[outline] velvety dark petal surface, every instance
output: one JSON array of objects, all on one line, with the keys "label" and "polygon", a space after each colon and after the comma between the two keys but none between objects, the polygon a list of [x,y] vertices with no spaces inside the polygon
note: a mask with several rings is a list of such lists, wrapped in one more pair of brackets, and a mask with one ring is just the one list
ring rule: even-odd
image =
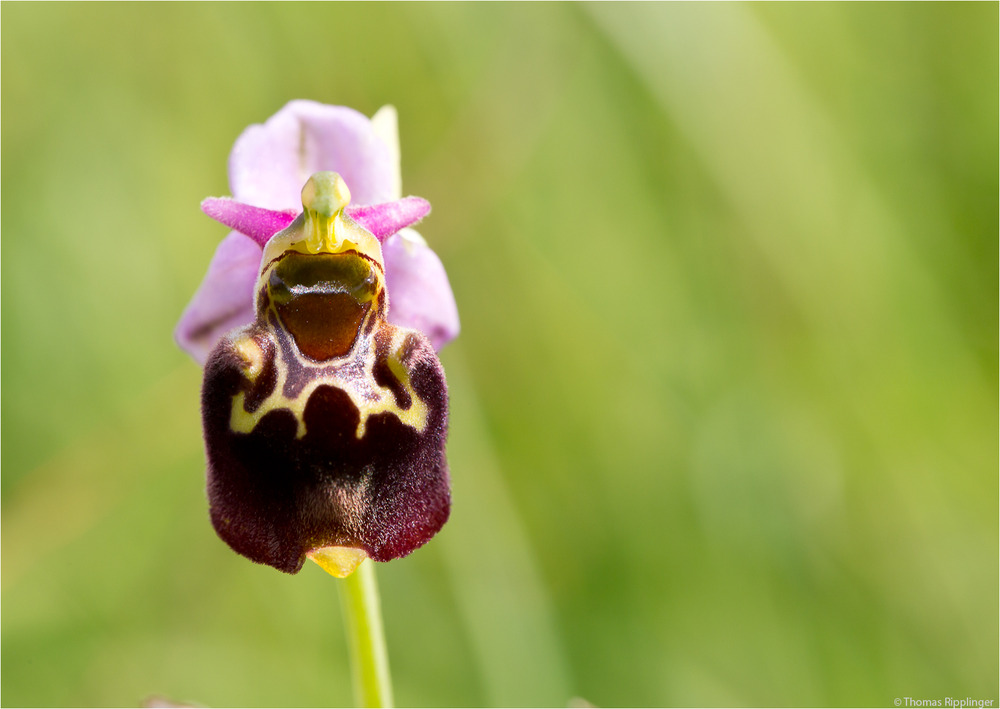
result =
[{"label": "velvety dark petal surface", "polygon": [[[408,334],[400,359],[416,396],[427,405],[427,419],[422,431],[406,425],[389,411],[368,416],[362,438],[355,436],[362,413],[344,390],[324,383],[312,391],[304,407],[305,435],[297,439],[298,421],[289,409],[275,408],[266,413],[248,434],[230,430],[233,396],[245,391],[246,401],[263,399],[262,392],[275,385],[266,375],[273,365],[277,344],[268,331],[255,325],[248,333],[262,355],[253,383],[244,373],[247,363],[231,337],[223,338],[206,365],[202,402],[208,462],[208,490],[212,521],[219,535],[235,550],[253,560],[293,574],[301,568],[306,552],[323,546],[349,546],[363,549],[377,562],[405,556],[430,539],[447,520],[450,507],[449,481],[444,449],[447,427],[447,391],[442,369],[428,340],[418,333]],[[390,339],[396,328],[383,324],[384,335]],[[391,367],[376,361],[376,370],[391,372]]]}]

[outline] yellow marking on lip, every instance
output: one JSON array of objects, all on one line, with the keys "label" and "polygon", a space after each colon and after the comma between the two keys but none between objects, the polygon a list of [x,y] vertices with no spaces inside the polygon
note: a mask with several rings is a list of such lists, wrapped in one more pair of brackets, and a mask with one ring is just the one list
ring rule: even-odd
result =
[{"label": "yellow marking on lip", "polygon": [[[252,414],[244,409],[245,392],[238,392],[233,398],[229,427],[233,432],[249,434],[269,411],[282,409],[290,411],[297,421],[296,439],[302,439],[306,433],[304,410],[313,392],[321,385],[330,385],[345,392],[357,408],[360,418],[355,434],[359,441],[365,434],[368,417],[382,413],[391,413],[402,423],[422,433],[427,425],[428,407],[415,391],[409,376],[397,355],[407,332],[397,332],[393,340],[392,353],[389,358],[389,366],[410,396],[411,406],[404,411],[396,404],[394,395],[390,389],[379,386],[375,381],[373,372],[375,363],[374,338],[369,338],[361,369],[365,377],[343,376],[336,371],[325,376],[313,376],[296,398],[283,395],[283,383],[287,378],[288,366],[280,349],[276,354],[277,383],[273,391]],[[303,359],[302,363],[313,369],[323,369]]]},{"label": "yellow marking on lip", "polygon": [[246,336],[234,340],[233,344],[237,353],[246,365],[244,368],[244,376],[251,382],[255,383],[263,368],[263,352],[259,345],[252,337]]},{"label": "yellow marking on lip", "polygon": [[[427,420],[427,405],[417,394],[413,388],[409,375],[397,357],[393,354],[389,356],[388,362],[390,369],[399,380],[410,397],[411,404],[408,409],[403,410],[396,403],[395,396],[390,389],[378,387],[382,394],[377,404],[369,403],[359,423],[356,436],[359,440],[365,433],[367,420],[370,416],[380,413],[386,412],[394,414],[403,424],[410,426],[420,432],[424,431]],[[371,375],[371,367],[367,370]],[[371,381],[374,385],[374,376]]]}]

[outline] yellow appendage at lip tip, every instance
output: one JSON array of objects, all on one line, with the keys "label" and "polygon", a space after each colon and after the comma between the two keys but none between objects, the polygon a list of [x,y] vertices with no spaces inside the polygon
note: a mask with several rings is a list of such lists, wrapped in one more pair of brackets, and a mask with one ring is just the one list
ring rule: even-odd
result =
[{"label": "yellow appendage at lip tip", "polygon": [[331,546],[317,549],[307,553],[307,557],[333,576],[339,578],[345,578],[354,572],[361,563],[368,556],[364,550],[348,547]]}]

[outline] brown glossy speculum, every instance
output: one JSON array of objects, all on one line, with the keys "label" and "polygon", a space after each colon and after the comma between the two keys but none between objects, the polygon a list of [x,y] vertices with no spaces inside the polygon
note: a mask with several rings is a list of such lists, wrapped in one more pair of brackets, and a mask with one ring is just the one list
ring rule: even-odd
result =
[{"label": "brown glossy speculum", "polygon": [[294,339],[300,352],[311,359],[319,361],[345,356],[352,350],[366,318],[372,315],[371,311],[379,286],[378,278],[370,261],[355,251],[335,254],[305,254],[293,252],[286,254],[271,271],[267,285],[270,299],[281,322]]}]

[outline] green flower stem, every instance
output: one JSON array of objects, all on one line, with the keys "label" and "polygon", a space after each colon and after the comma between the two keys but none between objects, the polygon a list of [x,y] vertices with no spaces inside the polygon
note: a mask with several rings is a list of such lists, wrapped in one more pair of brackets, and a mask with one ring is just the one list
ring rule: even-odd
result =
[{"label": "green flower stem", "polygon": [[351,662],[355,704],[359,707],[392,707],[393,701],[390,675],[374,566],[371,560],[365,559],[355,571],[338,584],[346,625]]}]

